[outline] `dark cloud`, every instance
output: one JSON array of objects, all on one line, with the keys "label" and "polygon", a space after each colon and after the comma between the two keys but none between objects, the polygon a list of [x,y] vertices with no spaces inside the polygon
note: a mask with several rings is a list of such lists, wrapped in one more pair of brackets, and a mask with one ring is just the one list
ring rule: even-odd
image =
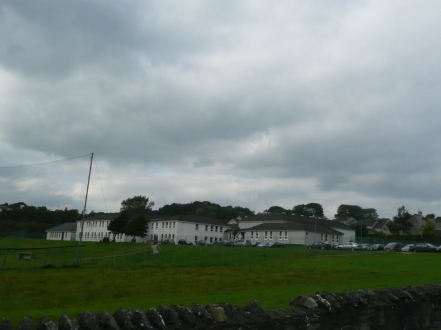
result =
[{"label": "dark cloud", "polygon": [[[440,159],[438,107],[440,103],[438,18],[435,5],[349,1],[324,4],[319,2],[254,2],[216,1],[160,2],[78,1],[66,3],[46,0],[38,2],[6,1],[0,7],[0,81],[0,147],[6,164],[29,163],[95,152],[104,167],[102,174],[111,207],[118,210],[120,200],[136,194],[147,194],[158,204],[204,200],[249,207],[260,211],[272,205],[288,207],[312,201],[322,203],[331,217],[341,203],[377,208],[382,216],[392,216],[399,205],[406,204],[412,213],[418,208],[436,213],[441,213],[438,182]],[[6,201],[33,199],[39,203],[73,205],[84,197],[83,167],[85,163],[47,172],[15,173],[0,168],[0,177],[4,184],[0,197]],[[49,187],[45,195],[35,193],[40,185]],[[101,201],[95,201],[94,209],[106,207]],[[94,180],[94,194],[100,193]]]}]

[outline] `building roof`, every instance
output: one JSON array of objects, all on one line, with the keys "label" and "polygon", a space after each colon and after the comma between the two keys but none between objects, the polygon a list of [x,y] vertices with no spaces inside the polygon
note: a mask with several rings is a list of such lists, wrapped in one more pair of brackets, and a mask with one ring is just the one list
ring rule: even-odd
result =
[{"label": "building roof", "polygon": [[[230,226],[227,223],[221,220],[212,218],[205,216],[198,215],[186,213],[176,215],[162,219],[161,220],[162,221],[180,221],[194,223],[212,225]],[[159,220],[153,219],[151,220],[155,221],[159,221]]]},{"label": "building roof", "polygon": [[75,222],[68,222],[51,228],[47,230],[46,231],[46,232],[63,231],[75,231],[76,233],[77,223]]},{"label": "building roof", "polygon": [[332,228],[325,225],[309,223],[283,222],[285,223],[265,223],[249,228],[243,231],[260,231],[264,230],[281,231],[302,231],[314,233],[314,232],[319,233],[323,233],[337,235],[344,235],[344,234]]},{"label": "building roof", "polygon": [[[287,214],[281,213],[261,213],[254,216],[251,216],[241,221],[252,221],[269,223],[279,221],[301,223],[329,226],[334,228],[338,228],[344,230],[354,230],[353,228],[339,221],[331,220],[301,216]],[[239,224],[240,227],[240,221]]]}]

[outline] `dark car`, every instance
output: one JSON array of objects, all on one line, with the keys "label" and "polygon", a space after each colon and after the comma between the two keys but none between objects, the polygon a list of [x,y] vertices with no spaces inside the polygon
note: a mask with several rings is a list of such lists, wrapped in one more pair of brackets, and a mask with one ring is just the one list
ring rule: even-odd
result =
[{"label": "dark car", "polygon": [[372,251],[383,251],[384,249],[384,245],[382,244],[373,244],[370,249]]},{"label": "dark car", "polygon": [[175,241],[172,239],[166,239],[162,241],[159,243],[166,245],[175,245]]},{"label": "dark car", "polygon": [[324,242],[318,241],[320,242],[316,242],[308,246],[308,249],[323,249],[321,250],[327,249],[331,249],[331,244],[329,244]]},{"label": "dark car", "polygon": [[208,241],[204,240],[198,240],[196,244],[200,246],[212,246],[212,243]]},{"label": "dark car", "polygon": [[193,245],[193,244],[192,242],[188,242],[188,241],[184,239],[180,239],[178,242],[178,245]]},{"label": "dark car", "polygon": [[275,248],[283,248],[284,246],[283,244],[279,242],[276,242],[270,247]]},{"label": "dark car", "polygon": [[401,250],[404,246],[404,244],[399,242],[390,242],[392,243],[388,243],[384,248],[385,251],[401,251]]},{"label": "dark car", "polygon": [[413,251],[418,252],[435,252],[437,248],[433,245],[428,243],[416,243],[414,246]]}]

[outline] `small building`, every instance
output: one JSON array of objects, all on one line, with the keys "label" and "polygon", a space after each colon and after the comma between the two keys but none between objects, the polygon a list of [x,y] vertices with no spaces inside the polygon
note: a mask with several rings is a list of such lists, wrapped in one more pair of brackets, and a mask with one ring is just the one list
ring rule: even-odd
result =
[{"label": "small building", "polygon": [[49,240],[58,240],[63,241],[61,240],[70,241],[75,241],[76,236],[77,224],[78,223],[73,222],[69,222],[54,227],[47,230],[46,231],[46,239]]}]

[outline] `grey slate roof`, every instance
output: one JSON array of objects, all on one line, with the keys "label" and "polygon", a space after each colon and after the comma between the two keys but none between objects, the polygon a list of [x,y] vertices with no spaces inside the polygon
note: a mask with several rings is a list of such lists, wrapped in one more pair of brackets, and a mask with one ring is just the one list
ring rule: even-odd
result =
[{"label": "grey slate roof", "polygon": [[[292,215],[281,213],[263,213],[251,216],[241,221],[253,221],[260,222],[264,221],[270,223],[273,221],[279,221],[281,220],[287,222],[303,223],[310,224],[319,225],[330,226],[334,228],[338,228],[344,230],[354,230],[351,227],[339,221],[307,217],[302,216]],[[240,220],[239,225],[240,227]]]},{"label": "grey slate roof", "polygon": [[310,223],[283,222],[285,223],[266,223],[255,226],[242,231],[260,231],[264,230],[279,231],[304,231],[314,233],[312,232],[321,233],[325,233],[335,235],[342,235],[344,234],[327,226],[319,224],[317,225]]},{"label": "grey slate roof", "polygon": [[45,231],[47,232],[64,231],[72,231],[76,232],[77,224],[76,222],[68,222],[51,228]]}]

